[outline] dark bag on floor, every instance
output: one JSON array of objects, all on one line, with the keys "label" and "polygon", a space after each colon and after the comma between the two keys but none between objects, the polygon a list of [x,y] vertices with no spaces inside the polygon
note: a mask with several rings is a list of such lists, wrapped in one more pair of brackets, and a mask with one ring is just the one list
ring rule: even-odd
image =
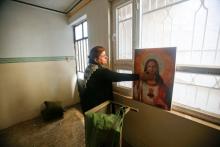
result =
[{"label": "dark bag on floor", "polygon": [[61,102],[57,101],[53,102],[49,101],[45,101],[44,103],[46,107],[41,112],[43,119],[47,121],[56,119],[64,117],[63,116],[63,114],[64,110],[62,106]]}]

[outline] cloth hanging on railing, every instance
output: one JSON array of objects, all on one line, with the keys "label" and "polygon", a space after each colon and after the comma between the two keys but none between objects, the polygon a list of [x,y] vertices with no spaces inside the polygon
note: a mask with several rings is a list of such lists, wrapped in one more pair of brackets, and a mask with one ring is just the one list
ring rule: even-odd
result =
[{"label": "cloth hanging on railing", "polygon": [[115,114],[96,113],[94,112],[87,113],[85,116],[86,121],[84,122],[86,123],[85,125],[86,143],[86,147],[119,147],[120,145],[120,139],[122,131],[123,121],[125,113],[125,107],[121,107],[117,113]]}]

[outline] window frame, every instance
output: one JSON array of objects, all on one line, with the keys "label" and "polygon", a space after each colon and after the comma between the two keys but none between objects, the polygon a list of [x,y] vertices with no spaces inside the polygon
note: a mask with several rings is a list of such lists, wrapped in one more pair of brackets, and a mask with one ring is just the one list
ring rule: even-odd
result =
[{"label": "window frame", "polygon": [[[209,112],[203,110],[199,110],[195,108],[188,106],[172,101],[172,110],[176,111],[189,115],[205,120],[216,124],[220,124],[220,115],[219,115]],[[188,65],[176,64],[176,72],[193,73],[197,74],[214,75],[220,75],[220,67],[211,66],[207,66],[203,65],[204,66],[192,65]],[[140,15],[149,14],[147,13],[152,13],[155,11],[156,11],[169,7],[183,3],[190,0],[179,0],[181,1],[177,1],[162,7],[157,8],[153,10],[151,10],[147,12],[141,13],[140,11]],[[141,26],[140,29],[139,31],[141,31]],[[174,83],[175,85],[175,80]],[[140,36],[141,38],[141,35]],[[140,43],[141,45],[141,42]]]},{"label": "window frame", "polygon": [[[132,59],[130,60],[117,60],[116,54],[117,50],[113,47],[114,51],[113,52],[113,64],[111,64],[115,66],[111,67],[116,71],[119,69],[131,70],[133,72],[134,53],[134,49],[139,48],[140,48],[141,42],[141,28],[142,21],[141,17],[142,13],[141,14],[142,10],[141,4],[142,6],[142,0],[136,0],[132,1],[133,6],[132,7],[133,11],[132,12],[132,33],[133,31],[132,40]],[[180,104],[177,103],[172,101],[172,109],[170,110],[176,111],[202,119],[216,124],[220,124],[220,117],[217,115],[204,111],[199,111],[194,108]],[[176,72],[194,73],[198,74],[213,75],[220,75],[220,67],[204,66],[199,66],[185,65],[177,64],[176,67]],[[119,93],[125,96],[130,96],[132,100],[132,89],[128,88],[120,87],[115,87],[114,85],[114,91]],[[178,4],[185,2],[190,0],[180,0],[182,1],[177,1],[173,3],[167,5],[163,7],[157,9],[157,10],[172,6]],[[113,28],[113,31],[112,38],[117,41],[117,38],[115,38],[115,33]],[[113,4],[112,10],[112,14],[116,10],[115,6]],[[113,15],[112,19],[116,19],[117,21],[116,15],[113,14]],[[156,10],[153,10],[149,13],[151,13]],[[129,2],[124,2],[124,4],[128,3]],[[130,91],[130,93],[127,92]],[[113,45],[114,47],[114,42]]]},{"label": "window frame", "polygon": [[[113,26],[111,34],[112,34],[112,49],[113,47],[112,56],[112,68],[114,71],[121,70],[130,70],[133,74],[134,70],[133,72],[134,64],[133,66],[134,60],[134,48],[136,48],[139,46],[139,42],[136,41],[138,37],[139,39],[139,32],[136,30],[139,30],[139,0],[119,0],[117,1],[113,1],[112,6],[112,17],[113,21],[112,22],[112,26]],[[118,20],[117,9],[118,9],[127,5],[130,5],[128,4],[132,4],[132,18],[131,16],[132,22],[132,39],[131,37],[132,43],[132,58],[130,59],[117,59],[117,49],[119,45],[118,44]],[[117,86],[114,82],[113,87],[113,89],[114,91],[122,94],[128,97],[132,97],[133,93],[132,88],[123,87],[121,86]],[[133,83],[132,86],[133,88]]]},{"label": "window frame", "polygon": [[[74,47],[76,62],[76,70],[78,77],[78,78],[82,79],[84,78],[83,75],[88,62],[86,62],[87,60],[87,58],[86,58],[88,54],[88,23],[87,19],[84,19],[73,25],[73,37]],[[77,26],[80,26],[78,25],[82,25],[82,38],[78,39],[76,39],[76,30],[75,30]],[[87,24],[87,36],[84,36],[84,25],[85,21]],[[83,51],[77,51],[77,45],[79,45],[79,49]],[[79,53],[79,57],[78,55]],[[87,46],[84,46],[85,45]]]},{"label": "window frame", "polygon": [[[172,110],[189,115],[196,117],[200,119],[214,123],[219,125],[220,123],[220,115],[219,115],[209,112],[203,110],[199,110],[195,108],[185,105],[176,102],[172,102]],[[197,66],[177,65],[176,67],[176,71],[188,73],[204,74],[207,75],[220,75],[220,68],[213,67],[209,66],[210,67],[200,66],[202,67]]]}]

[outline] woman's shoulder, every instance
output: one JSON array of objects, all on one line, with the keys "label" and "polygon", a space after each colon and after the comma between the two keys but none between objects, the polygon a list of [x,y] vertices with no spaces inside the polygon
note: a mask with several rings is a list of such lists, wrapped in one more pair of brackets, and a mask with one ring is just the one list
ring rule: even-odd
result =
[{"label": "woman's shoulder", "polygon": [[98,65],[94,64],[89,64],[86,69],[84,74],[84,78],[85,80],[89,80],[90,78],[98,69],[99,68]]},{"label": "woman's shoulder", "polygon": [[111,70],[105,67],[99,66],[97,66],[97,71],[102,72],[111,72]]},{"label": "woman's shoulder", "polygon": [[107,68],[102,67],[98,67],[96,70],[95,74],[99,75],[100,76],[108,75],[110,73],[112,73],[110,72],[112,71]]}]

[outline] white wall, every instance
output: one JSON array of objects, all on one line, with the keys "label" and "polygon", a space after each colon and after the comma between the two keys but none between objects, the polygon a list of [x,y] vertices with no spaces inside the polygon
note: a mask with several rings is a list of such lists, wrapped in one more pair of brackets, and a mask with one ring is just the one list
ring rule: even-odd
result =
[{"label": "white wall", "polygon": [[0,58],[13,57],[31,57],[54,56],[73,56],[73,41],[72,28],[68,24],[65,15],[55,12],[23,4],[11,1],[4,1],[0,3]]},{"label": "white wall", "polygon": [[69,106],[79,102],[78,92],[76,86],[76,72],[75,61],[70,58],[67,60],[63,57],[63,60],[57,61],[51,61],[25,62],[9,63],[12,57],[21,57],[24,59],[23,57],[41,57],[38,59],[45,59],[43,57],[48,57],[52,60],[54,56],[70,56],[74,56],[72,27],[67,22],[66,16],[62,14],[38,8],[7,0],[7,1],[0,1],[0,59],[5,58],[10,58],[6,61],[0,60],[0,130],[20,122],[39,116],[42,109],[43,102],[47,100],[52,101],[61,101],[64,106]]},{"label": "white wall", "polygon": [[41,109],[42,111],[44,101],[61,101],[64,106],[69,106],[79,102],[79,99],[77,95],[76,80],[76,75],[74,69],[76,64],[72,61],[47,61],[45,62],[34,62],[16,63],[12,63],[0,64],[0,126],[0,130],[8,127],[15,124],[32,118],[40,115]]}]

